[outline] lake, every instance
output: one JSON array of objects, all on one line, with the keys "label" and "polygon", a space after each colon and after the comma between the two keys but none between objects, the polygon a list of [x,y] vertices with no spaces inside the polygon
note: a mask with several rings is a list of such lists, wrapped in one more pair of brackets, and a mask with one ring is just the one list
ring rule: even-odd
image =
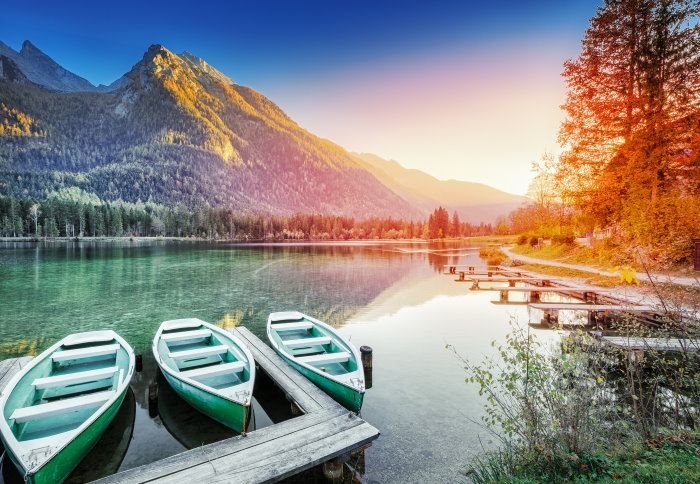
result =
[{"label": "lake", "polygon": [[[381,437],[365,452],[363,482],[444,482],[467,481],[463,474],[470,457],[479,452],[490,436],[477,422],[483,411],[477,387],[465,383],[463,366],[444,345],[449,344],[472,361],[492,353],[491,340],[503,341],[513,320],[522,325],[529,321],[526,304],[497,304],[498,292],[469,291],[470,283],[453,283],[455,277],[441,274],[443,264],[485,264],[478,256],[479,246],[466,243],[336,243],[292,244],[116,243],[77,242],[56,244],[6,243],[0,245],[0,359],[37,354],[68,333],[108,328],[119,332],[144,358],[144,370],[134,375],[131,394],[108,433],[72,477],[74,483],[142,465],[205,443],[235,434],[198,413],[174,395],[159,375],[150,350],[151,339],[162,320],[194,317],[226,327],[243,325],[265,341],[266,316],[273,311],[298,310],[334,325],[356,345],[370,345],[374,351],[373,387],[367,391],[361,416],[381,431]],[[257,429],[291,417],[289,404],[273,386],[261,384],[253,407]],[[157,417],[148,416],[148,385],[159,379],[160,393]],[[511,295],[511,299],[523,301],[523,296]],[[550,338],[554,333],[539,331]]]}]

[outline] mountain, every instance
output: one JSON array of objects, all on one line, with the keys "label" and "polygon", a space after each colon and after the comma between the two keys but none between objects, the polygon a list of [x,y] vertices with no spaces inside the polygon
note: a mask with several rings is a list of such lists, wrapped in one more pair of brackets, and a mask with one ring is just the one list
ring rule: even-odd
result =
[{"label": "mountain", "polygon": [[405,168],[396,161],[383,159],[375,155],[367,153],[353,153],[354,158],[386,186],[406,200],[418,207],[426,214],[432,211],[439,205],[447,208],[449,212],[458,212],[461,220],[472,223],[492,223],[500,216],[504,216],[527,200],[525,197],[504,192],[483,184],[456,180],[440,180],[420,170]]},{"label": "mountain", "polygon": [[[0,55],[12,60],[29,80],[49,90],[63,92],[93,92],[99,89],[85,79],[65,69],[27,40],[23,44],[21,50],[18,52],[0,41]],[[109,90],[109,87],[102,86],[100,90]]]},{"label": "mountain", "polygon": [[19,54],[3,44],[0,48],[4,73],[0,80],[0,194],[41,198],[67,187],[77,187],[104,200],[150,201],[171,206],[181,203],[187,206],[223,206],[256,213],[290,214],[297,212],[339,214],[364,218],[375,216],[418,219],[424,212],[386,186],[344,149],[303,129],[270,100],[248,87],[240,86],[201,59],[187,52],[177,55],[159,45],[152,45],[130,71],[109,87],[96,87],[59,66],[27,41]]}]

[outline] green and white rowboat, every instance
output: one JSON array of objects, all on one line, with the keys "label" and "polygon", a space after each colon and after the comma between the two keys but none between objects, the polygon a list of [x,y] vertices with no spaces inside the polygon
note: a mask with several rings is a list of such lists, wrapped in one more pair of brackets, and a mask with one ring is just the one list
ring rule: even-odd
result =
[{"label": "green and white rowboat", "polygon": [[162,322],[153,341],[153,353],[158,364],[171,387],[186,401],[196,409],[223,424],[239,432],[247,431],[255,377],[255,363],[252,355],[245,345],[236,337],[222,329],[198,319],[180,319]]},{"label": "green and white rowboat", "polygon": [[267,334],[272,347],[295,368],[337,401],[350,410],[357,412],[361,409],[365,392],[364,373],[359,352],[350,342],[329,325],[311,317],[295,311],[289,312],[278,312],[270,314],[267,323]]},{"label": "green and white rowboat", "polygon": [[114,331],[105,330],[73,334],[63,339],[36,357],[10,380],[0,396],[0,407],[3,417],[0,421],[0,436],[11,459],[25,478],[25,482],[36,484],[63,482],[94,445],[115,416],[125,396],[134,371],[135,359],[132,348]]}]

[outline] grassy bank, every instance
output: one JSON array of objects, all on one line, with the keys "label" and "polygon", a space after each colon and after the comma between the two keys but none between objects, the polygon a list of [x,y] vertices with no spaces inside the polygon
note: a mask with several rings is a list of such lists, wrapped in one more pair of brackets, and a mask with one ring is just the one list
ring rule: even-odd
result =
[{"label": "grassy bank", "polygon": [[475,465],[469,473],[473,481],[480,483],[503,484],[542,484],[553,482],[653,484],[688,484],[700,482],[700,440],[697,435],[684,434],[679,436],[659,435],[646,441],[638,441],[594,454],[582,455],[571,454],[568,462],[554,474],[533,465],[527,465],[527,456],[501,455],[486,459]]},{"label": "grassy bank", "polygon": [[569,244],[565,243],[553,243],[550,245],[545,245],[532,246],[529,244],[519,244],[511,249],[512,253],[548,260],[554,260],[565,263],[587,265],[599,268],[605,270],[610,270],[616,266],[631,263],[629,259],[615,251],[613,247],[607,247],[603,244],[595,247],[584,247],[574,243]]},{"label": "grassy bank", "polygon": [[[641,354],[608,344],[583,331],[567,331],[555,345],[530,333],[529,326],[514,325],[504,343],[494,342],[495,356],[476,363],[458,355],[465,368],[468,383],[477,385],[485,399],[483,425],[500,445],[500,449],[472,459],[468,474],[474,483],[515,483],[528,484],[556,482],[700,483],[700,354],[690,349],[671,351],[647,349]],[[658,294],[664,308],[661,312],[664,324],[657,327],[645,326],[631,316],[616,320],[615,328],[619,335],[671,338],[700,339],[700,301],[691,290],[667,291],[662,287]]]}]

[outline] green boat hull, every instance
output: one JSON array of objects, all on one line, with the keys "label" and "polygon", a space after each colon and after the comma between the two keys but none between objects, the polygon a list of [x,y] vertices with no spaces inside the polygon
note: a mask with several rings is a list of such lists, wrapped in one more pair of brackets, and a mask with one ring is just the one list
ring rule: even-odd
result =
[{"label": "green boat hull", "polygon": [[359,412],[362,406],[364,397],[364,393],[349,387],[315,372],[299,364],[285,354],[278,351],[281,356],[297,370],[339,403],[349,410],[355,412]]},{"label": "green boat hull", "polygon": [[177,394],[197,410],[222,424],[227,426],[238,432],[246,432],[250,416],[249,406],[245,406],[201,389],[186,383],[174,377],[164,370],[163,375]]},{"label": "green boat hull", "polygon": [[[58,484],[65,480],[97,442],[116,415],[126,395],[125,390],[112,404],[106,411],[57,454],[35,472],[27,475],[25,482],[29,484]],[[23,476],[26,471],[20,463],[19,459],[8,450],[8,454]],[[10,448],[4,441],[6,449]]]}]

